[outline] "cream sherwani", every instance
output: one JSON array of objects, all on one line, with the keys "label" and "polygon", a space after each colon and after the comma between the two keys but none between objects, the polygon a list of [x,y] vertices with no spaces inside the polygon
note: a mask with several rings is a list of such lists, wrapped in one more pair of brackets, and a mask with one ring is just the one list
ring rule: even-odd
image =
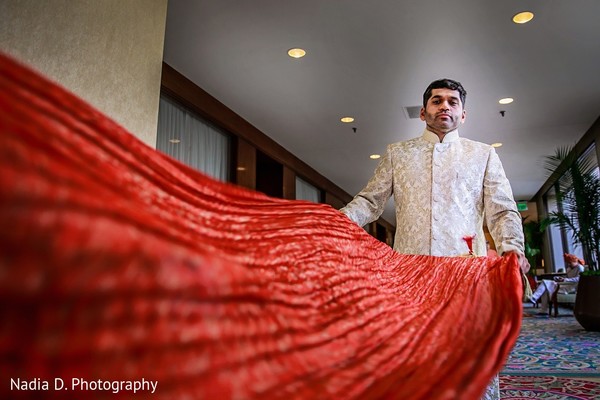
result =
[{"label": "cream sherwani", "polygon": [[520,253],[524,252],[522,224],[510,186],[494,148],[489,145],[460,137],[457,130],[446,134],[442,143],[434,133],[425,130],[421,137],[389,145],[385,155],[365,188],[341,210],[353,221],[362,226],[377,219],[381,214],[389,197],[394,196],[396,215],[396,229],[394,249],[401,253],[446,256],[466,255],[469,251],[463,237],[475,235],[473,244],[475,255],[486,255],[486,248],[483,228],[484,216],[499,253],[514,250]]}]

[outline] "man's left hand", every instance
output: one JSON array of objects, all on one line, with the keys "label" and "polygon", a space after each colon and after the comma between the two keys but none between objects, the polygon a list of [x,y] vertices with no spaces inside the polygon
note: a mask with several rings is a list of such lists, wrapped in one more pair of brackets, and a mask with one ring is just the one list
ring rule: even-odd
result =
[{"label": "man's left hand", "polygon": [[530,266],[529,262],[525,256],[526,255],[513,251],[508,251],[503,254],[505,255],[512,254],[516,254],[518,259],[518,263],[520,268],[523,273],[524,274],[528,274],[526,273],[530,270]]}]

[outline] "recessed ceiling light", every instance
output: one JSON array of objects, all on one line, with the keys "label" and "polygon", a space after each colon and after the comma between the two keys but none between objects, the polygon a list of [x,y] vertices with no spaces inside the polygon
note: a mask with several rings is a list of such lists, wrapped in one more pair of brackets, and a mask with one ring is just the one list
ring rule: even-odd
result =
[{"label": "recessed ceiling light", "polygon": [[382,156],[378,154],[373,154],[369,156],[372,159],[378,159]]},{"label": "recessed ceiling light", "polygon": [[528,11],[524,11],[514,15],[512,19],[514,23],[519,24],[524,24],[530,21],[534,18],[534,14],[533,13]]},{"label": "recessed ceiling light", "polygon": [[293,48],[288,50],[288,55],[293,58],[301,58],[305,56],[306,55],[306,51],[304,49],[298,48]]},{"label": "recessed ceiling light", "polygon": [[177,144],[180,143],[180,139],[174,138],[173,138],[168,141],[171,143]]},{"label": "recessed ceiling light", "polygon": [[244,167],[237,167],[236,170],[239,171],[244,171],[247,169]]},{"label": "recessed ceiling light", "polygon": [[499,103],[502,104],[509,104],[513,102],[515,100],[512,98],[503,98],[499,100]]},{"label": "recessed ceiling light", "polygon": [[339,120],[342,122],[346,123],[350,123],[354,121],[354,118],[349,116],[345,116],[347,117],[343,117]]},{"label": "recessed ceiling light", "polygon": [[497,148],[502,146],[503,144],[499,142],[491,144],[491,146]]}]

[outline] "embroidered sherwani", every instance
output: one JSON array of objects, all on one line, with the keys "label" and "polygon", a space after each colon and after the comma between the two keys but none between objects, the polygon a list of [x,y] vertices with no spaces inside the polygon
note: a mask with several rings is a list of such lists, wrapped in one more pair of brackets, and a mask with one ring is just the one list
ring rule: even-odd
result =
[{"label": "embroidered sherwani", "polygon": [[394,196],[396,215],[396,229],[394,249],[401,253],[446,256],[466,255],[469,251],[463,237],[475,235],[473,249],[476,255],[486,255],[486,248],[483,228],[484,216],[499,254],[512,250],[523,253],[524,249],[521,217],[514,201],[511,188],[494,148],[488,145],[460,137],[457,130],[446,134],[442,143],[434,133],[425,130],[421,137],[389,145],[385,155],[365,188],[348,204],[340,210],[358,224],[362,226],[377,219],[381,214],[390,195]]},{"label": "embroidered sherwani", "polygon": [[[524,253],[524,241],[521,218],[500,160],[492,146],[460,137],[457,130],[446,134],[441,143],[435,133],[425,130],[421,137],[389,145],[384,156],[367,185],[350,203],[340,210],[361,226],[377,219],[382,213],[387,200],[393,194],[395,203],[396,225],[394,249],[404,254],[422,254],[440,256],[456,256],[468,254],[468,248],[464,236],[474,236],[473,249],[476,255],[486,255],[486,249],[483,225],[485,219],[499,254],[511,250]],[[481,400],[499,400],[499,381],[495,375]]]}]

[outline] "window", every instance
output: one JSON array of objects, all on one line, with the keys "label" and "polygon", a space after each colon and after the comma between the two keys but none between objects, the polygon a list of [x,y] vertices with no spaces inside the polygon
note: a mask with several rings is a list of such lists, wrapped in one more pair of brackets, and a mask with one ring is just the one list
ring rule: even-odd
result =
[{"label": "window", "polygon": [[316,203],[321,202],[321,193],[319,189],[300,178],[296,177],[295,185],[296,189],[296,199],[301,200],[306,200],[311,201]]},{"label": "window", "polygon": [[191,167],[221,181],[227,181],[229,176],[229,167],[230,141],[229,136],[211,125],[196,115],[167,98],[161,95],[159,110],[157,141],[157,150],[161,151]]},{"label": "window", "polygon": [[[587,258],[581,245],[575,244],[570,230],[564,230],[553,224],[548,227],[550,242],[550,252],[554,268],[554,271],[564,267],[563,253],[569,253],[574,254],[585,260],[593,255],[589,254]],[[569,175],[567,174],[558,179],[558,185],[553,186],[544,197],[547,212],[550,213],[557,211],[568,213],[569,211],[562,206],[559,202],[556,195],[556,190],[564,190],[570,186]],[[598,166],[598,159],[596,155],[596,147],[593,145],[580,155],[578,159],[584,165],[584,169],[588,169],[593,170],[596,175],[600,174]],[[573,218],[573,223],[578,228],[577,218]]]},{"label": "window", "polygon": [[[554,271],[564,266],[563,254],[566,252],[563,246],[563,235],[559,226],[553,224],[548,227],[550,242],[550,251],[552,260],[552,264],[554,267]],[[557,201],[555,187],[553,187],[546,193],[545,197],[546,207],[548,214],[554,212],[559,211],[559,205]]]}]

